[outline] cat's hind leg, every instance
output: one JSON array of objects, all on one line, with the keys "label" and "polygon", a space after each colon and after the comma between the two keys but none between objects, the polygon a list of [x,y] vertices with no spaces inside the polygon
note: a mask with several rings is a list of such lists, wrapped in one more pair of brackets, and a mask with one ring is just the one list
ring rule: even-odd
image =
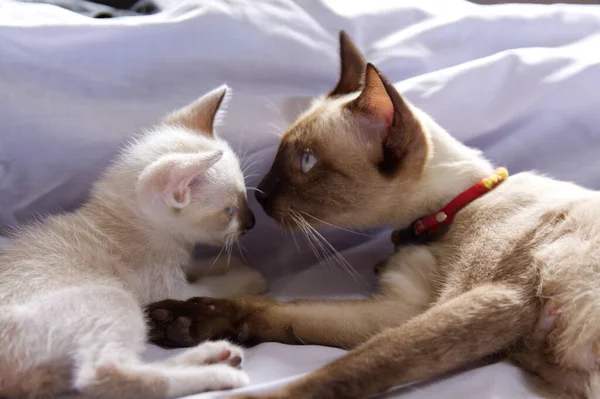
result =
[{"label": "cat's hind leg", "polygon": [[[124,292],[112,293],[110,301],[103,301],[106,320],[86,325],[88,332],[78,341],[76,371],[74,388],[87,396],[95,398],[112,398],[116,397],[145,399],[152,398],[172,398],[206,391],[236,388],[248,384],[247,375],[229,364],[237,366],[241,363],[241,351],[236,347],[223,342],[202,344],[164,362],[152,364],[143,364],[139,359],[139,354],[144,346],[146,330],[144,317],[141,309],[134,299]],[[96,292],[96,299],[101,294]]]},{"label": "cat's hind leg", "polygon": [[238,348],[226,343],[212,343],[205,348],[201,345],[191,349],[163,363],[145,364],[138,357],[146,343],[146,323],[141,308],[133,297],[121,289],[116,287],[92,285],[65,289],[36,298],[23,305],[11,308],[11,312],[1,316],[0,323],[5,328],[0,335],[0,342],[5,350],[0,356],[0,368],[10,370],[10,374],[2,374],[0,381],[0,395],[13,394],[19,397],[37,397],[74,391],[90,398],[114,398],[143,399],[175,397],[212,390],[234,388],[248,383],[245,373],[229,365],[239,365],[241,354]]}]

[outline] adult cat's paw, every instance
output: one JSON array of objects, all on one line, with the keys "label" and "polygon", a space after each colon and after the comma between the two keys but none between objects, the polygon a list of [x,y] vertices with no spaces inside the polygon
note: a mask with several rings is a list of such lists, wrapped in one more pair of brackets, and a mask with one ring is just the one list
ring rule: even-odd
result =
[{"label": "adult cat's paw", "polygon": [[223,338],[236,340],[239,334],[241,317],[235,302],[228,299],[202,298],[192,298],[186,301],[168,300],[154,303],[148,306],[147,311],[149,327],[149,340],[159,345],[169,347],[189,347],[210,339]]}]

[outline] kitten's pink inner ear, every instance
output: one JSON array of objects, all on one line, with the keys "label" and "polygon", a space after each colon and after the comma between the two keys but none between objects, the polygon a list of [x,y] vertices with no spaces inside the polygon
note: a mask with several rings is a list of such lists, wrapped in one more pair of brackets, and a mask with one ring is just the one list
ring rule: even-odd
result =
[{"label": "kitten's pink inner ear", "polygon": [[393,102],[385,87],[383,82],[376,70],[371,64],[368,63],[365,74],[365,85],[361,94],[354,100],[347,105],[349,109],[363,113],[369,117],[374,118],[382,122],[388,127],[392,125],[395,111]]},{"label": "kitten's pink inner ear", "polygon": [[181,209],[187,206],[193,200],[192,196],[207,181],[206,176],[207,171],[217,163],[223,156],[223,150],[219,150],[201,154],[195,153],[178,153],[165,155],[152,164],[145,168],[139,179],[137,188],[145,197],[149,197],[153,203],[160,203],[172,207]]},{"label": "kitten's pink inner ear", "polygon": [[217,162],[223,157],[223,151],[219,150],[205,155],[190,154],[186,154],[174,163],[171,168],[169,181],[166,192],[167,196],[167,201],[172,201],[171,205],[178,208],[185,208],[192,200],[192,183],[196,181],[196,185],[202,181],[206,172]]}]

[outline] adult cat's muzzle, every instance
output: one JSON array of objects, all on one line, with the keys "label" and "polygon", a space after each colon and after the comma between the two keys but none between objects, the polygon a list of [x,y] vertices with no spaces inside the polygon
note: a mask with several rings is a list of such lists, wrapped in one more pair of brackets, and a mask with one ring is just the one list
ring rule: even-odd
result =
[{"label": "adult cat's muzzle", "polygon": [[261,206],[266,214],[273,217],[273,199],[278,191],[279,187],[280,181],[279,177],[274,176],[272,172],[269,172],[258,185],[257,190],[255,190],[255,197],[257,201]]}]

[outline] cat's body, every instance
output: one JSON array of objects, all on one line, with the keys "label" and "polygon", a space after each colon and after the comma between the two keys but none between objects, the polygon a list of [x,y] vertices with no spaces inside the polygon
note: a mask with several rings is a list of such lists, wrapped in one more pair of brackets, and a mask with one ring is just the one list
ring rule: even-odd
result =
[{"label": "cat's body", "polygon": [[[212,135],[212,120],[226,91],[224,87],[210,93],[131,145],[93,186],[89,201],[73,213],[52,216],[24,227],[15,235],[15,242],[0,258],[0,397],[38,397],[73,391],[100,398],[167,398],[215,389],[234,388],[247,382],[245,374],[235,368],[241,361],[241,351],[227,342],[217,342],[201,345],[163,363],[143,364],[139,358],[146,341],[146,324],[142,306],[165,296],[186,298],[197,293],[228,297],[262,292],[265,288],[263,279],[258,273],[244,266],[233,267],[228,274],[209,276],[191,285],[186,278],[187,267],[202,267],[191,259],[194,243],[200,241],[214,243],[223,242],[252,227],[253,217],[246,208],[244,183],[237,159],[226,143]],[[229,202],[239,208],[233,216],[220,216]],[[196,112],[197,126],[184,119],[190,111]],[[210,195],[220,197],[211,203]]]},{"label": "cat's body", "polygon": [[[444,229],[421,242],[405,242],[385,263],[378,292],[367,300],[300,300],[284,303],[257,297],[232,300],[198,299],[189,302],[162,301],[150,308],[169,312],[175,320],[193,319],[197,322],[176,331],[179,335],[203,340],[217,331],[248,343],[270,341],[298,344],[322,344],[354,349],[337,360],[281,390],[268,394],[243,398],[296,399],[361,399],[399,385],[430,378],[499,352],[545,380],[560,396],[596,399],[600,396],[600,193],[527,172],[511,176],[486,193],[469,202]],[[404,101],[391,84],[375,67],[367,63],[344,33],[341,37],[342,71],[340,81],[332,92],[321,98],[286,131],[271,169],[259,186],[257,198],[267,213],[285,226],[292,223],[318,225],[317,221],[344,227],[385,225],[403,228],[428,215],[437,215],[449,202],[493,173],[494,168],[480,153],[461,144],[420,110]],[[206,308],[216,309],[213,318]]]}]

